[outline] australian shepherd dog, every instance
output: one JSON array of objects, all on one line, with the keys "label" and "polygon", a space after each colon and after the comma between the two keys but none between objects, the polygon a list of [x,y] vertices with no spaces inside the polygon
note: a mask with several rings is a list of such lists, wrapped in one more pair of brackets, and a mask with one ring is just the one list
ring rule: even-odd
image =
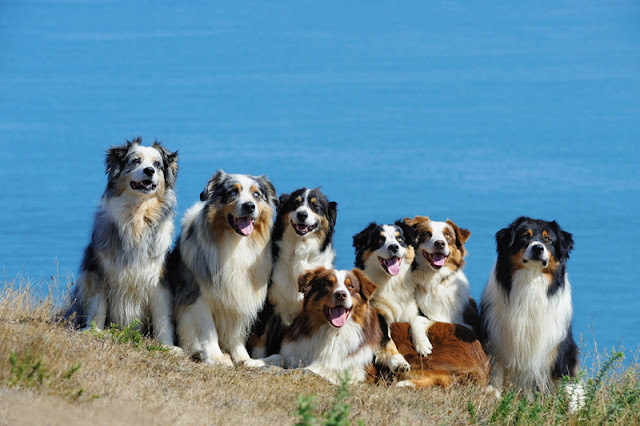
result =
[{"label": "australian shepherd dog", "polygon": [[337,203],[328,201],[327,197],[318,188],[314,189],[301,188],[290,194],[282,194],[279,199],[279,204],[272,236],[273,269],[268,294],[268,303],[261,315],[261,322],[265,327],[255,331],[257,339],[252,343],[254,359],[278,352],[285,328],[289,326],[302,308],[303,293],[298,289],[298,277],[308,271],[321,266],[331,268],[335,259],[335,253],[333,245],[333,237],[337,214]]},{"label": "australian shepherd dog", "polygon": [[346,374],[351,381],[364,381],[366,377],[366,370],[374,361],[374,356],[379,349],[382,334],[378,321],[378,316],[370,301],[376,287],[362,272],[356,269],[349,271],[327,269],[320,267],[299,277],[299,288],[304,294],[302,308],[287,330],[282,344],[280,353],[266,358],[265,363],[273,365],[282,365],[287,368],[305,368],[334,383],[338,383]]},{"label": "australian shepherd dog", "polygon": [[156,142],[151,146],[143,146],[139,137],[120,146],[111,148],[106,155],[107,186],[95,216],[91,240],[85,251],[77,284],[71,291],[71,304],[65,315],[79,327],[103,329],[107,324],[126,326],[138,319],[146,332],[151,330],[160,343],[173,347],[173,336],[171,292],[162,279],[165,269],[165,261],[171,245],[174,227],[173,222],[176,199],[174,191],[178,169],[176,152],[170,152]]},{"label": "australian shepherd dog", "polygon": [[250,359],[245,345],[251,325],[265,302],[272,265],[270,238],[277,201],[275,189],[265,176],[258,177],[240,174],[229,174],[219,171],[213,175],[200,195],[200,200],[184,214],[180,238],[173,250],[169,262],[171,287],[174,293],[176,328],[179,344],[188,355],[209,364],[231,365],[244,363]]},{"label": "australian shepherd dog", "polygon": [[[505,379],[526,391],[546,391],[554,389],[559,378],[564,375],[574,377],[578,366],[578,348],[572,336],[572,305],[571,288],[567,273],[567,261],[573,246],[572,234],[562,230],[557,223],[521,217],[496,233],[497,259],[481,299],[481,321],[485,345],[492,358],[491,388],[499,395]],[[577,387],[572,399],[573,407],[580,403],[582,387]]]},{"label": "australian shepherd dog", "polygon": [[423,216],[417,216],[411,219],[405,218],[404,223],[412,227],[417,233],[416,244],[416,257],[414,261],[412,273],[414,283],[416,287],[415,297],[421,313],[433,321],[458,324],[466,326],[472,330],[479,336],[480,324],[477,304],[471,296],[469,283],[463,271],[467,252],[464,245],[470,236],[468,229],[460,228],[451,220],[444,222],[433,221]]},{"label": "australian shepherd dog", "polygon": [[[418,352],[425,356],[431,353],[431,346],[426,331],[433,322],[420,315],[415,298],[415,288],[411,275],[411,266],[415,256],[413,241],[415,234],[413,229],[400,220],[391,225],[379,225],[373,221],[365,229],[353,237],[353,244],[356,253],[355,266],[363,271],[369,279],[377,285],[378,289],[371,303],[382,318],[383,333],[388,325],[397,322],[410,322],[411,336]],[[397,353],[390,360],[391,364],[387,366],[393,371],[408,371],[410,367],[406,360],[398,353],[392,339],[387,344],[389,350]],[[391,337],[386,331],[384,337]]]}]

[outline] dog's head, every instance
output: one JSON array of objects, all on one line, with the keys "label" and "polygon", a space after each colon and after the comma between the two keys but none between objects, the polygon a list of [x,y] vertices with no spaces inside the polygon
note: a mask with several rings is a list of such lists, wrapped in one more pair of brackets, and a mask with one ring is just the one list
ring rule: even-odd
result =
[{"label": "dog's head", "polygon": [[108,197],[118,196],[127,193],[143,196],[162,195],[167,190],[174,190],[178,171],[177,152],[170,152],[156,140],[151,147],[143,146],[141,138],[137,137],[120,146],[114,147],[108,150],[105,162],[108,176],[108,183],[106,193]]},{"label": "dog's head", "polygon": [[497,250],[499,262],[504,259],[509,259],[511,264],[512,272],[519,269],[527,268],[554,273],[560,264],[564,264],[569,257],[569,254],[573,247],[572,234],[562,230],[555,221],[550,222],[542,220],[538,220],[523,216],[517,219],[507,227],[502,229],[496,233]]},{"label": "dog's head", "polygon": [[313,189],[301,188],[290,194],[284,194],[280,196],[274,233],[274,239],[278,239],[289,230],[301,240],[310,236],[316,236],[322,241],[323,249],[331,242],[337,216],[337,203],[328,201],[327,197],[317,188]]},{"label": "dog's head", "polygon": [[372,282],[359,270],[350,271],[327,269],[320,267],[302,275],[298,278],[299,290],[304,293],[303,310],[306,316],[310,320],[311,324],[317,327],[327,323],[336,328],[342,328],[350,319],[361,323],[365,322],[366,312],[369,308],[369,301],[376,289],[376,285]]},{"label": "dog's head", "polygon": [[464,245],[470,236],[470,232],[466,229],[458,227],[453,221],[449,220],[445,222],[431,221],[428,217],[422,216],[417,216],[413,218],[405,218],[403,222],[414,229],[417,234],[416,240],[417,252],[416,260],[415,264],[418,269],[426,270],[431,269],[437,271],[446,266],[450,269],[458,270],[464,266],[464,258],[467,253]]},{"label": "dog's head", "polygon": [[372,222],[362,231],[353,237],[353,244],[356,254],[355,266],[360,269],[366,270],[367,274],[381,272],[394,276],[399,274],[403,266],[409,267],[413,261],[415,252],[413,247],[415,232],[413,228],[398,220],[395,224],[387,225],[382,225]]},{"label": "dog's head", "polygon": [[212,226],[218,230],[220,226],[229,228],[241,236],[251,236],[255,229],[263,233],[270,231],[277,201],[275,188],[266,176],[253,176],[241,174],[228,174],[221,170],[211,177],[200,196],[201,201],[205,202],[208,207],[209,220]]}]

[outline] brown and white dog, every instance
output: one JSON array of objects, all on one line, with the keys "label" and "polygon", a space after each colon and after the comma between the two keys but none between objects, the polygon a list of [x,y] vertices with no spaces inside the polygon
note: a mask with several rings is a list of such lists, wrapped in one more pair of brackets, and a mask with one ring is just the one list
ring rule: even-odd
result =
[{"label": "brown and white dog", "polygon": [[78,279],[70,294],[70,306],[66,309],[65,318],[73,320],[76,327],[101,329],[112,323],[121,326],[128,326],[135,320],[140,321],[144,332],[151,330],[160,343],[173,347],[172,299],[170,289],[164,284],[165,261],[172,243],[174,210],[176,205],[175,186],[178,171],[177,152],[171,153],[155,141],[152,146],[143,146],[139,137],[109,150],[106,157],[107,185],[95,216],[91,240],[85,251]]},{"label": "brown and white dog", "polygon": [[175,299],[176,327],[179,344],[187,354],[206,363],[227,365],[242,364],[251,360],[245,346],[250,328],[266,299],[272,264],[270,237],[277,200],[274,187],[264,175],[259,177],[240,174],[229,174],[219,170],[209,181],[200,195],[201,202],[197,203],[186,212],[183,219],[181,235],[169,259],[170,278]]},{"label": "brown and white dog", "polygon": [[433,321],[458,324],[466,326],[472,330],[479,336],[480,328],[480,323],[477,305],[474,299],[470,295],[470,288],[469,283],[463,271],[467,252],[464,245],[470,236],[468,229],[460,228],[450,219],[445,222],[433,221],[424,216],[417,216],[411,219],[405,218],[404,223],[412,227],[417,233],[415,244],[417,253],[413,266],[412,275],[416,288],[415,295],[418,306],[422,314]]},{"label": "brown and white dog", "polygon": [[359,270],[348,271],[327,269],[320,267],[299,277],[299,287],[304,295],[302,310],[295,318],[285,334],[280,353],[266,358],[262,361],[271,365],[282,365],[288,368],[305,368],[334,383],[338,383],[346,372],[351,381],[364,381],[366,377],[366,368],[373,363],[375,354],[380,350],[381,332],[376,311],[369,302],[377,287]]},{"label": "brown and white dog", "polygon": [[[352,238],[356,254],[355,266],[363,270],[367,277],[377,285],[378,289],[372,301],[373,305],[384,320],[384,324],[391,324],[395,322],[409,322],[413,341],[419,353],[425,356],[431,353],[431,346],[426,331],[433,322],[420,315],[415,298],[415,288],[411,275],[411,266],[415,256],[415,251],[413,245],[414,229],[399,220],[395,224],[385,225],[379,225],[373,222]],[[387,365],[392,371],[405,371],[410,369],[409,364],[399,353],[390,359],[391,364]],[[388,350],[394,351],[393,341],[390,340]]]}]

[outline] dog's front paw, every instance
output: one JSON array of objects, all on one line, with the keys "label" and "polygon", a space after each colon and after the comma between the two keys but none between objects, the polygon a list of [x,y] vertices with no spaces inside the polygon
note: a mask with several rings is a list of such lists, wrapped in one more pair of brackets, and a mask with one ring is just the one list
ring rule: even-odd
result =
[{"label": "dog's front paw", "polygon": [[204,361],[206,364],[223,366],[226,367],[234,367],[234,365],[232,361],[230,356],[228,354],[224,354],[222,355],[214,356],[210,356],[205,359]]},{"label": "dog's front paw", "polygon": [[486,393],[493,396],[497,399],[500,399],[501,397],[501,391],[499,390],[495,387],[491,385],[487,385],[484,389],[485,393]]},{"label": "dog's front paw", "polygon": [[415,346],[416,350],[420,355],[425,357],[432,353],[433,346],[432,345],[429,339],[425,339],[424,341],[420,342],[418,342]]},{"label": "dog's front paw", "polygon": [[169,354],[176,356],[184,356],[185,353],[182,348],[172,345],[164,345],[164,346]]},{"label": "dog's front paw", "polygon": [[404,380],[396,383],[396,387],[410,387],[415,388],[416,386],[412,381],[408,380]]},{"label": "dog's front paw", "polygon": [[411,368],[409,363],[405,360],[403,356],[399,354],[395,354],[389,359],[387,367],[391,370],[392,373],[396,374],[409,372]]},{"label": "dog's front paw", "polygon": [[261,359],[251,359],[253,358],[246,360],[243,365],[248,368],[262,368],[268,365]]}]

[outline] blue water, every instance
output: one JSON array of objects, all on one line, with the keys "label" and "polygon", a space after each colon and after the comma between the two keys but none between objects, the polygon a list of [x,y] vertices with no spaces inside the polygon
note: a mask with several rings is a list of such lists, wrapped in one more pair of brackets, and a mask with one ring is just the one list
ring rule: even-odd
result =
[{"label": "blue water", "polygon": [[640,344],[639,264],[640,146],[640,7],[630,1],[612,4],[540,2],[489,8],[485,5],[409,2],[402,8],[367,2],[317,2],[232,4],[135,2],[48,1],[3,2],[0,6],[0,263],[9,282],[19,274],[44,282],[59,269],[61,275],[75,274],[91,230],[92,216],[105,186],[104,149],[139,134],[147,143],[156,138],[180,153],[178,185],[179,215],[196,200],[208,177],[216,170],[269,175],[280,193],[318,185],[339,207],[336,237],[337,267],[351,269],[354,257],[350,238],[370,221],[384,222],[419,214],[442,220],[449,218],[472,232],[466,269],[474,297],[479,298],[495,257],[493,234],[521,214],[558,221],[576,240],[568,268],[574,292],[574,332],[584,338],[583,350],[621,345],[634,350]]}]

